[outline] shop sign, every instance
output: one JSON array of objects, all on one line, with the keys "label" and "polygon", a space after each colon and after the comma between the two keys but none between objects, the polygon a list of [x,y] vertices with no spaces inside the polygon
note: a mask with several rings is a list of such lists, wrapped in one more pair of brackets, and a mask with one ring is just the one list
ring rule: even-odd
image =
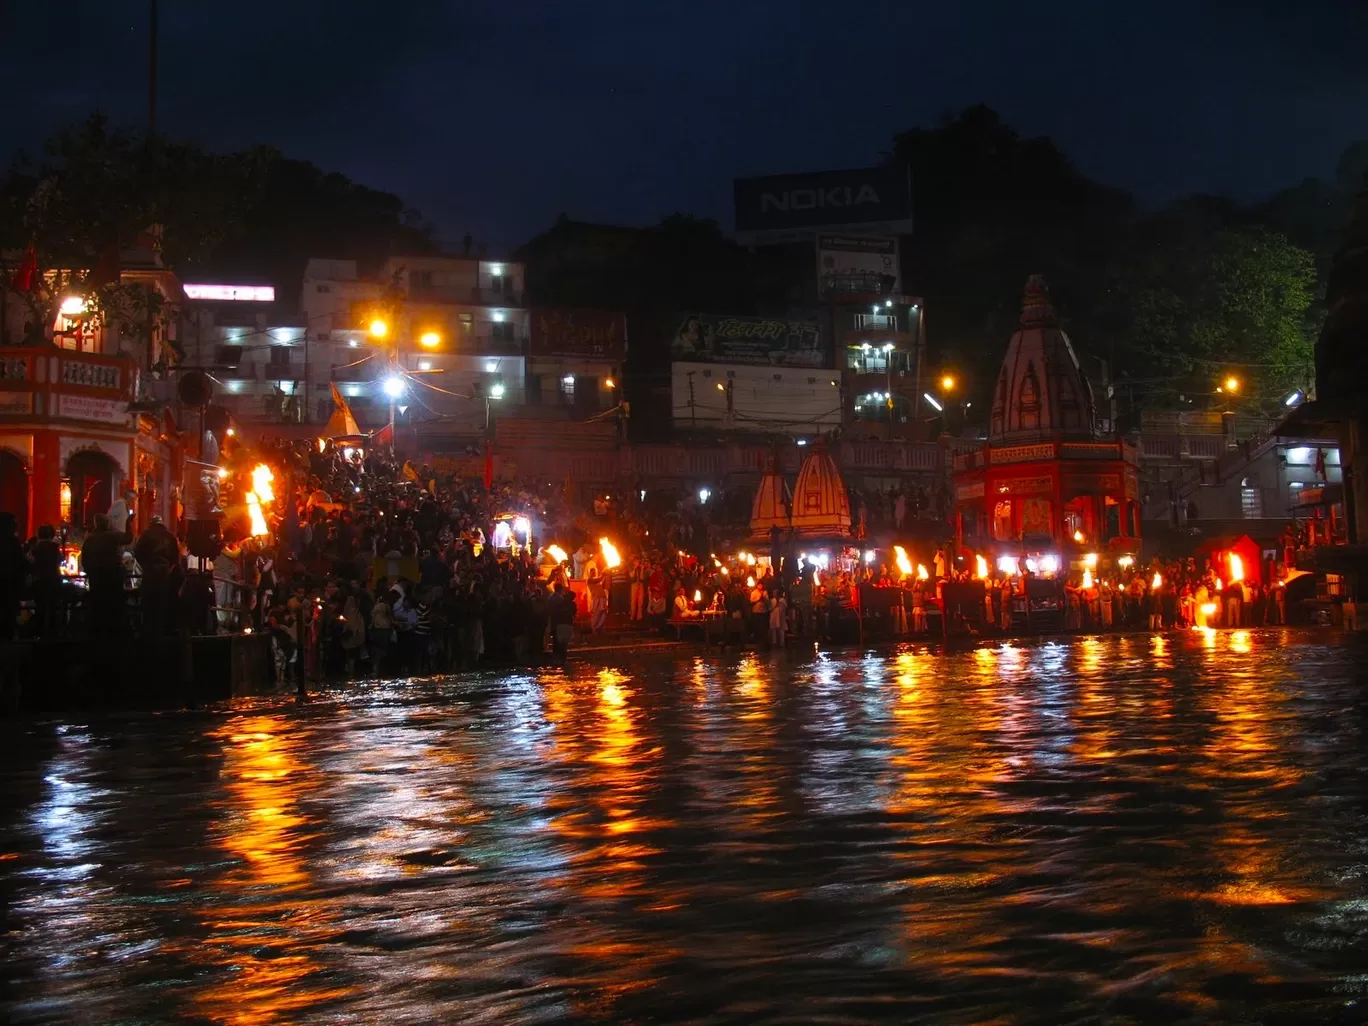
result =
[{"label": "shop sign", "polygon": [[0,413],[9,414],[27,414],[33,411],[33,392],[0,392]]},{"label": "shop sign", "polygon": [[998,494],[1009,495],[1023,495],[1049,493],[1053,492],[1053,480],[1048,476],[1011,478],[1000,481],[997,488]]},{"label": "shop sign", "polygon": [[70,395],[58,396],[57,412],[59,416],[74,419],[94,421],[113,424],[126,424],[128,416],[126,402],[119,400]]},{"label": "shop sign", "polygon": [[1003,464],[1055,458],[1055,448],[1053,443],[1034,444],[990,449],[990,463],[995,464]]}]

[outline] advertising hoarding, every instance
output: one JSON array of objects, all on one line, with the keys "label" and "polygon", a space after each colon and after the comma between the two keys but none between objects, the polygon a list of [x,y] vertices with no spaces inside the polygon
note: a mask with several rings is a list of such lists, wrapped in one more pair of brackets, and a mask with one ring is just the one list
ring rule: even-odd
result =
[{"label": "advertising hoarding", "polygon": [[821,233],[817,235],[818,286],[819,296],[823,299],[854,295],[891,296],[901,294],[901,283],[898,239],[893,236],[873,236]]},{"label": "advertising hoarding", "polygon": [[625,314],[593,310],[561,309],[534,309],[531,314],[530,355],[536,357],[579,359],[619,362],[625,357],[627,330]]},{"label": "advertising hoarding", "polygon": [[877,167],[748,178],[734,181],[734,199],[737,237],[744,242],[773,242],[797,240],[816,230],[863,232],[874,234],[909,234],[912,229],[911,183],[906,169],[895,164]]},{"label": "advertising hoarding", "polygon": [[671,359],[677,361],[819,368],[831,366],[830,347],[825,344],[816,320],[787,319],[690,313],[681,316],[671,342]]}]

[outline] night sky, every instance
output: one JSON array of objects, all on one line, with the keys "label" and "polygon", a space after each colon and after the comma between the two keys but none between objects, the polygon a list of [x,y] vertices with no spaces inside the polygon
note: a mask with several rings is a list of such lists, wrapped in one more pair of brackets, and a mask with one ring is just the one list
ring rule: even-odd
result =
[{"label": "night sky", "polygon": [[[1086,173],[1156,203],[1197,189],[1251,200],[1309,175],[1329,175],[1345,143],[1368,136],[1368,4],[1358,0],[983,2],[747,2],[743,0],[416,3],[286,0],[207,3],[161,0],[161,131],[225,149],[263,142],[403,197],[432,220],[449,246],[468,230],[497,248],[515,245],[548,226],[561,211],[580,219],[645,225],[675,210],[717,217],[730,229],[730,183],[733,176],[854,166],[878,160],[894,133],[982,100],[1026,135],[1050,134]],[[7,98],[3,149],[35,148],[49,131],[98,107],[123,124],[144,125],[146,105],[146,2],[86,2],[0,4],[0,94]]]}]

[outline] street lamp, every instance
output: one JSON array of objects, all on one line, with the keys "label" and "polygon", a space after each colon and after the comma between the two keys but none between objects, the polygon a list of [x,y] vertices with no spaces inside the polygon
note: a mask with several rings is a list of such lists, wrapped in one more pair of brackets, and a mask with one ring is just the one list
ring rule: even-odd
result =
[{"label": "street lamp", "polygon": [[385,395],[392,400],[400,397],[404,394],[405,386],[403,379],[396,375],[392,375],[382,380],[382,389]]},{"label": "street lamp", "polygon": [[431,349],[439,346],[441,342],[441,338],[440,334],[434,331],[429,331],[422,334],[419,339],[420,343],[423,347]]},{"label": "street lamp", "polygon": [[491,387],[489,391],[490,397],[497,400],[503,398],[505,391],[505,385],[501,382],[496,382]]},{"label": "street lamp", "polygon": [[1232,393],[1238,392],[1240,385],[1239,379],[1233,375],[1225,377],[1224,384],[1225,391]]},{"label": "street lamp", "polygon": [[940,381],[941,387],[944,392],[950,392],[955,388],[956,380],[952,374],[944,374]]},{"label": "street lamp", "polygon": [[389,331],[389,327],[386,321],[380,318],[375,318],[368,324],[368,331],[372,338],[379,340],[385,339],[388,335]]}]

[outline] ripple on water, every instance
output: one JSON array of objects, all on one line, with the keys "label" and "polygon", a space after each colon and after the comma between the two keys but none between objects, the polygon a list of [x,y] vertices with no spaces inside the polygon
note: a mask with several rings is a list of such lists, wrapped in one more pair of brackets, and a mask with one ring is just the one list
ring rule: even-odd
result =
[{"label": "ripple on water", "polygon": [[1368,992],[1368,722],[1357,649],[1294,633],[1252,631],[996,645],[947,657],[912,648],[888,653],[622,659],[618,665],[359,685],[303,706],[265,700],[207,713],[6,726],[0,880],[8,912],[4,1017],[9,1022],[196,1021],[223,1023],[512,1021],[897,1022],[1363,1021]]}]

